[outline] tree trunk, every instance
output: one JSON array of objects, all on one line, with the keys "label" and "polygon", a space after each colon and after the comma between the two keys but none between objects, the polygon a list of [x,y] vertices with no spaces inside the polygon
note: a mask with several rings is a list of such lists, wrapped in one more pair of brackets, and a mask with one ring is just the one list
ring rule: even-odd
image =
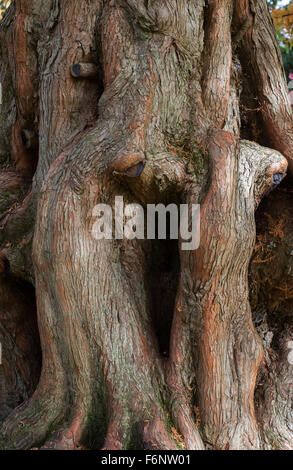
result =
[{"label": "tree trunk", "polygon": [[[1,46],[0,75],[3,93],[0,117],[0,196],[1,220],[0,339],[3,353],[2,386],[0,449],[50,448],[55,449],[99,448],[108,449],[293,449],[292,364],[288,357],[292,336],[292,261],[293,257],[292,194],[289,178],[268,197],[268,193],[293,169],[293,129],[291,111],[279,49],[265,0],[204,1],[80,0],[14,0],[0,24]],[[95,206],[100,203],[115,206],[115,196],[123,196],[125,204],[201,204],[201,237],[199,249],[185,252],[175,240],[96,240],[93,236]],[[257,217],[257,233],[254,213],[263,198]]]}]

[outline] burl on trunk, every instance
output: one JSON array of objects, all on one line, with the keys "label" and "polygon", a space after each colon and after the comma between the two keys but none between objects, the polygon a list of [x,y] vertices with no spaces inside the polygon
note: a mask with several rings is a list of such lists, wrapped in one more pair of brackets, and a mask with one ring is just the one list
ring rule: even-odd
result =
[{"label": "burl on trunk", "polygon": [[[3,345],[2,384],[17,384],[16,399],[2,402],[1,449],[28,449],[34,447],[61,449],[93,448],[114,449],[292,449],[293,435],[292,400],[292,365],[283,363],[266,375],[266,394],[254,401],[259,369],[268,367],[266,347],[254,327],[249,299],[248,269],[255,243],[255,212],[262,198],[285,177],[288,165],[292,172],[293,129],[291,110],[277,42],[265,0],[178,0],[91,0],[49,0],[15,0],[0,23],[1,47],[0,75],[3,91],[0,121],[0,196],[1,218],[0,340]],[[199,250],[183,251],[171,240],[164,243],[153,240],[95,240],[92,235],[94,207],[100,202],[114,206],[116,195],[122,195],[126,203],[201,203],[201,240]],[[268,399],[277,389],[289,398],[278,407]],[[256,118],[250,120],[250,101],[255,102]],[[40,356],[38,334],[43,358],[39,379]],[[13,347],[16,331],[22,330],[17,336],[17,350]],[[284,390],[278,377],[284,375]],[[37,309],[38,332],[34,321]],[[163,283],[163,272],[170,277]]]}]

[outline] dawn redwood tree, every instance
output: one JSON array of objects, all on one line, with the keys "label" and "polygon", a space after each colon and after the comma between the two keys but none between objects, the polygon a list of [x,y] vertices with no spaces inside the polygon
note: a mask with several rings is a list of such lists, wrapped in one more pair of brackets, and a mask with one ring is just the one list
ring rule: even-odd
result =
[{"label": "dawn redwood tree", "polygon": [[[287,89],[274,29],[265,0],[45,0],[14,0],[1,22],[1,69],[2,100],[0,118],[0,194],[1,222],[0,337],[2,349],[0,417],[3,421],[0,437],[2,449],[56,448],[153,449],[293,449],[292,384],[292,365],[288,359],[288,342],[292,337],[292,277],[289,265],[293,236],[290,184],[288,177],[278,190],[266,196],[293,168],[293,125]],[[99,203],[113,204],[118,194],[127,203],[201,203],[201,242],[198,251],[183,251],[175,240],[95,240],[92,235],[94,207]],[[274,245],[260,245],[260,237],[279,237],[278,253],[262,259]],[[255,210],[264,198],[260,216],[258,240],[253,256],[256,237]],[[281,212],[287,215],[287,224],[275,225]],[[270,316],[277,303],[281,310],[280,317]],[[267,306],[265,317],[258,321],[261,306]],[[250,299],[248,275],[252,254],[251,283]]]}]

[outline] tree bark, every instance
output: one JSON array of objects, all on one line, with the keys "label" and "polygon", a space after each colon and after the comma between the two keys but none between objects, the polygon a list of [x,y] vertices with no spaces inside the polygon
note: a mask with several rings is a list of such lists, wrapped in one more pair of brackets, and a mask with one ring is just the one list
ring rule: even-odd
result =
[{"label": "tree bark", "polygon": [[[286,283],[286,302],[279,300],[285,322],[272,323],[277,311],[263,300],[267,294],[261,271],[266,250],[259,251],[256,236],[255,212],[260,203],[259,220],[264,220],[262,200],[292,170],[293,128],[291,110],[278,47],[265,0],[194,1],[72,0],[15,0],[0,23],[1,49],[0,76],[4,95],[0,116],[0,197],[1,219],[0,340],[3,346],[2,391],[0,449],[77,449],[81,448],[126,449],[292,449],[293,436],[292,397],[292,367],[287,354],[292,335],[291,273],[286,271],[293,229],[289,222],[277,248],[284,254],[278,262],[279,283]],[[114,210],[115,196],[123,196],[125,203],[201,204],[201,238],[199,250],[184,251],[171,240],[94,240],[94,207],[99,203],[109,204]],[[290,179],[282,200],[285,208],[290,207]],[[255,319],[260,308],[266,308],[266,316],[260,325]],[[17,395],[12,401],[8,386],[17,382]],[[270,225],[260,228],[274,242]],[[12,348],[14,333],[21,330]]]}]

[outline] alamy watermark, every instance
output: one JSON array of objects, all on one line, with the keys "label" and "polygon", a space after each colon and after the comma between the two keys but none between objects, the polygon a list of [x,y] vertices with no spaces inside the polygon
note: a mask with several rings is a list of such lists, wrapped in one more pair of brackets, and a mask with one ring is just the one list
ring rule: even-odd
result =
[{"label": "alamy watermark", "polygon": [[95,219],[92,229],[92,235],[96,240],[123,239],[133,240],[134,239],[146,239],[151,240],[155,239],[164,240],[169,239],[174,240],[179,239],[181,243],[181,250],[196,250],[200,244],[200,204],[181,204],[179,207],[175,204],[170,204],[166,206],[162,204],[148,204],[145,209],[139,204],[135,203],[124,205],[124,201],[122,196],[115,196],[114,210],[109,204],[99,204],[94,207],[92,214]]}]

